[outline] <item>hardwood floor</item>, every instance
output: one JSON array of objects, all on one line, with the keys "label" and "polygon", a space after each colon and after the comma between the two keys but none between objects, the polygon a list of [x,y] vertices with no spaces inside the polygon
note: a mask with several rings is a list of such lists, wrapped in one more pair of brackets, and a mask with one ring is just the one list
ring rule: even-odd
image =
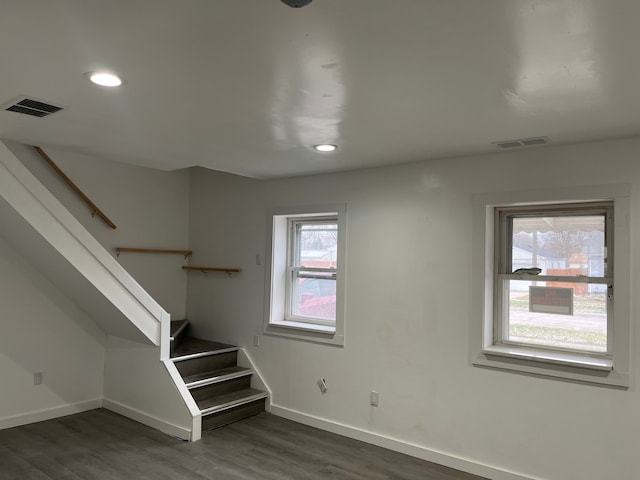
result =
[{"label": "hardwood floor", "polygon": [[304,480],[308,479],[399,480],[477,480],[481,478],[323,431],[264,413],[206,433],[200,442],[188,443],[168,436],[107,410],[100,409],[53,420],[0,431],[0,480],[86,480],[123,479],[184,480],[189,479],[242,480],[251,479]]}]

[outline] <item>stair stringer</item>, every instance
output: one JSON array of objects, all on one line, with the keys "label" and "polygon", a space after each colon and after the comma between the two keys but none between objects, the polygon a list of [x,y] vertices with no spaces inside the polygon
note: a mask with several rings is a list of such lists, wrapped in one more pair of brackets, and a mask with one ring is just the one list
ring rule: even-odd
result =
[{"label": "stair stringer", "polygon": [[[52,194],[31,173],[4,144],[0,141],[0,196],[7,203],[0,205],[0,218],[3,222],[2,234],[20,251],[33,261],[35,266],[49,277],[96,319],[105,332],[136,341],[144,341],[159,346],[161,337],[161,323],[164,310]],[[100,298],[94,308],[91,303],[74,295],[78,274],[92,285],[94,289],[85,289],[83,293],[91,296],[91,300],[98,296],[108,300],[108,306]],[[76,283],[65,288],[65,279],[59,272],[60,267],[65,272],[73,270],[72,279]],[[123,321],[132,324],[141,335],[132,334],[130,329],[123,327]]]},{"label": "stair stringer", "polygon": [[[158,409],[153,404],[152,394],[147,389],[144,379],[135,385],[126,378],[128,372],[126,368],[114,369],[110,378],[105,378],[105,385],[115,395],[103,397],[103,406],[153,427],[193,441],[200,438],[200,413],[173,364],[168,360],[170,316],[19,160],[0,140],[0,214],[1,234],[42,273],[46,276],[93,318],[108,335],[138,343],[142,347],[151,345],[155,347],[141,355],[147,360],[154,358],[156,363],[148,361],[146,365],[163,391],[170,396]],[[156,413],[170,404],[178,409],[172,416],[179,420],[174,424]]]},{"label": "stair stringer", "polygon": [[261,372],[257,367],[256,364],[251,357],[246,347],[238,347],[237,365],[242,367],[249,368],[253,371],[251,378],[251,387],[267,392],[268,395],[265,400],[265,411],[270,412],[271,410],[272,391],[271,390],[266,382],[265,378]]},{"label": "stair stringer", "polygon": [[162,361],[168,373],[171,377],[179,392],[183,399],[192,419],[192,424],[189,438],[184,439],[194,442],[201,439],[202,429],[202,419],[201,412],[184,382],[173,361],[168,359]]},{"label": "stair stringer", "polygon": [[170,317],[162,325],[162,329],[160,349],[160,357],[168,374],[171,378],[191,417],[191,431],[189,437],[183,439],[195,442],[201,439],[202,427],[202,418],[200,410],[184,382],[182,377],[170,356],[171,336]]}]

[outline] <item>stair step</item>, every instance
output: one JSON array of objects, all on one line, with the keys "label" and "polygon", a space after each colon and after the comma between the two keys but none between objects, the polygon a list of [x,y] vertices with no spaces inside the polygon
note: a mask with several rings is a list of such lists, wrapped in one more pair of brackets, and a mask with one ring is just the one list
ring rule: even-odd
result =
[{"label": "stair step", "polygon": [[239,347],[231,345],[204,340],[191,337],[187,337],[177,346],[171,357],[174,362],[179,362],[185,360],[219,354],[237,351]]},{"label": "stair step", "polygon": [[188,324],[188,320],[185,319],[181,320],[175,320],[171,321],[170,326],[170,340],[173,341],[177,337],[187,328]]},{"label": "stair step", "polygon": [[251,376],[244,376],[221,382],[202,386],[190,389],[189,390],[196,404],[202,401],[251,388]]},{"label": "stair step", "polygon": [[265,411],[265,401],[268,397],[267,393],[250,387],[253,369],[237,366],[237,360],[239,347],[232,345],[190,337],[188,331],[189,322],[185,320],[171,321],[171,358],[201,412],[202,418],[201,427],[203,431],[219,427]]},{"label": "stair step", "polygon": [[176,367],[183,378],[194,375],[237,366],[237,350],[233,350],[225,353],[221,353],[185,359],[178,361],[173,360]]},{"label": "stair step", "polygon": [[229,424],[265,412],[265,399],[263,398],[254,401],[208,415],[202,417],[202,422],[201,427],[203,432]]},{"label": "stair step", "polygon": [[186,385],[189,389],[200,387],[229,380],[246,376],[250,376],[253,372],[251,369],[237,366],[233,367],[221,369],[190,375],[183,378]]},{"label": "stair step", "polygon": [[202,400],[197,403],[202,415],[205,416],[213,414],[239,406],[264,399],[268,396],[266,392],[251,388],[249,388]]}]

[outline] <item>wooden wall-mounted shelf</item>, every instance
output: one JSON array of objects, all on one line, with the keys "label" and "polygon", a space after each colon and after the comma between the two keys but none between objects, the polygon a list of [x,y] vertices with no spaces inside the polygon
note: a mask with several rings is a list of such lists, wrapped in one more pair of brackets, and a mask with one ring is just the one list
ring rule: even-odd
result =
[{"label": "wooden wall-mounted shelf", "polygon": [[177,254],[184,255],[185,259],[192,255],[192,250],[184,250],[162,249],[134,248],[126,247],[116,247],[116,254],[118,258],[121,253],[125,252],[140,253],[145,253],[168,254]]},{"label": "wooden wall-mounted shelf", "polygon": [[182,266],[182,270],[201,271],[205,276],[209,272],[213,271],[214,272],[225,272],[230,278],[233,273],[237,273],[241,271],[241,269],[237,268],[212,267],[192,266],[186,265],[188,266]]}]

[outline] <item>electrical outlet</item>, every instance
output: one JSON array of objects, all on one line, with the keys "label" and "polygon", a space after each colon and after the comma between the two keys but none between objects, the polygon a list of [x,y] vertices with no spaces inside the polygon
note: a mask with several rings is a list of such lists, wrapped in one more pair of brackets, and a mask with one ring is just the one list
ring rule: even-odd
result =
[{"label": "electrical outlet", "polygon": [[370,405],[373,406],[378,407],[379,403],[379,392],[375,391],[372,390],[370,394]]},{"label": "electrical outlet", "polygon": [[35,385],[39,385],[43,383],[43,372],[36,372],[35,374],[34,372],[34,377],[33,384]]},{"label": "electrical outlet", "polygon": [[260,345],[260,335],[254,335],[253,338],[253,345],[257,347],[261,346]]},{"label": "electrical outlet", "polygon": [[320,378],[317,382],[317,384],[320,390],[323,394],[326,393],[327,389],[327,387],[326,382],[324,378]]}]

